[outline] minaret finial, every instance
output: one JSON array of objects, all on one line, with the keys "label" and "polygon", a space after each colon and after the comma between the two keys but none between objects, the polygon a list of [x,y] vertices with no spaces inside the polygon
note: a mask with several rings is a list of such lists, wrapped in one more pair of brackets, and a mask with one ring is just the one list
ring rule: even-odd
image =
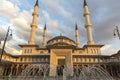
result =
[{"label": "minaret finial", "polygon": [[43,47],[46,47],[46,23],[44,27],[43,38]]},{"label": "minaret finial", "polygon": [[77,23],[76,24],[76,28],[74,29],[78,30]]},{"label": "minaret finial", "polygon": [[45,31],[46,29],[46,23],[44,29]]},{"label": "minaret finial", "polygon": [[37,0],[36,1],[35,7],[36,6],[38,6],[39,1]]},{"label": "minaret finial", "polygon": [[86,0],[84,0],[84,6],[88,5],[87,4]]}]

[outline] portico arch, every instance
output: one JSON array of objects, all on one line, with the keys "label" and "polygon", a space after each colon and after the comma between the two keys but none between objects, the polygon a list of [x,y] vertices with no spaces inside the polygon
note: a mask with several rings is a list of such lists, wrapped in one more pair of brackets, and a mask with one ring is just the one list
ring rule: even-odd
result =
[{"label": "portico arch", "polygon": [[[51,50],[50,63],[50,76],[56,76],[57,74],[56,72],[57,68],[58,64],[59,66],[59,61],[60,59],[66,61],[64,63],[60,63],[63,65],[67,67],[72,67],[73,66],[72,59],[72,50],[70,49],[53,49]],[[71,77],[73,74],[74,73],[71,73]],[[72,71],[72,70],[71,69],[71,71]]]}]

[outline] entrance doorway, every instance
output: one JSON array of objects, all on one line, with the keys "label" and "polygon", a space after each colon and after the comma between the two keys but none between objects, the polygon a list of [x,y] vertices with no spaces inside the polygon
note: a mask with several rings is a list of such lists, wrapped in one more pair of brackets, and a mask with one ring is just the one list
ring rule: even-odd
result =
[{"label": "entrance doorway", "polygon": [[58,76],[62,76],[63,75],[63,71],[65,63],[65,59],[58,59],[58,61],[57,72]]},{"label": "entrance doorway", "polygon": [[[51,65],[50,63],[50,74],[49,72],[50,76],[60,75],[63,75],[63,70],[68,67],[70,66],[71,68],[73,66],[72,59],[72,50],[70,49],[53,49],[52,51],[51,49],[50,61]],[[71,73],[68,74],[73,75],[72,71],[71,69]],[[66,75],[68,75],[67,73]],[[52,66],[53,65],[55,66]]]}]

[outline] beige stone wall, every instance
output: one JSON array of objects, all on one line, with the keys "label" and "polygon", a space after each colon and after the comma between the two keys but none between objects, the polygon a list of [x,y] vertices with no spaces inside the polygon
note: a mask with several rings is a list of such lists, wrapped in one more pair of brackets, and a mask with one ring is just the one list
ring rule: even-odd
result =
[{"label": "beige stone wall", "polygon": [[75,50],[73,54],[80,55],[85,55],[86,51],[85,53],[85,50]]},{"label": "beige stone wall", "polygon": [[40,54],[44,54],[42,53],[47,54],[48,54],[48,50],[37,50],[36,47],[23,47],[22,50],[22,55],[27,55]]},{"label": "beige stone wall", "polygon": [[57,61],[57,59],[56,54],[52,51],[51,50],[50,63],[50,71],[49,75],[51,76],[55,76],[56,74]]},{"label": "beige stone wall", "polygon": [[5,54],[2,55],[2,60],[9,61],[13,62],[17,60],[15,59],[9,55]]},{"label": "beige stone wall", "polygon": [[75,50],[73,54],[75,54],[78,55],[76,54],[81,55],[101,55],[101,53],[100,48],[96,47],[88,47],[82,50]]},{"label": "beige stone wall", "polygon": [[72,59],[74,64],[75,63],[98,63],[99,62],[98,58],[88,57],[82,57],[76,56],[78,57],[73,57]]}]

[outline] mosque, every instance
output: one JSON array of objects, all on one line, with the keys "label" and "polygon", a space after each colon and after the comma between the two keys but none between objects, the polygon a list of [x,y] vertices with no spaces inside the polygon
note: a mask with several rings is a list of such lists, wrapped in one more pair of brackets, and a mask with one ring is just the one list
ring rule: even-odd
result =
[{"label": "mosque", "polygon": [[[105,45],[101,45],[95,44],[92,34],[92,24],[90,18],[90,12],[86,0],[84,0],[84,8],[85,26],[87,34],[87,40],[88,38],[87,44],[82,47],[80,45],[79,35],[79,31],[76,23],[75,28],[75,41],[65,36],[59,35],[61,36],[56,36],[53,38],[47,41],[46,40],[47,27],[45,24],[43,31],[43,42],[41,47],[38,46],[35,42],[36,30],[38,26],[37,21],[38,23],[38,11],[39,9],[38,0],[37,0],[35,5],[33,15],[32,13],[33,18],[31,26],[30,39],[28,40],[28,44],[20,45],[18,46],[20,46],[22,50],[22,54],[20,55],[13,55],[8,53],[4,51],[4,53],[2,56],[0,66],[0,76],[7,76],[11,73],[13,76],[17,76],[28,66],[32,64],[49,64],[50,68],[49,71],[49,75],[52,76],[56,75],[56,68],[59,66],[75,67],[94,66],[100,66],[109,72],[111,76],[116,76],[120,77],[120,51],[113,55],[101,55],[101,51],[100,49]],[[0,54],[2,50],[3,49],[0,49]],[[53,70],[54,68],[54,72]]]}]

